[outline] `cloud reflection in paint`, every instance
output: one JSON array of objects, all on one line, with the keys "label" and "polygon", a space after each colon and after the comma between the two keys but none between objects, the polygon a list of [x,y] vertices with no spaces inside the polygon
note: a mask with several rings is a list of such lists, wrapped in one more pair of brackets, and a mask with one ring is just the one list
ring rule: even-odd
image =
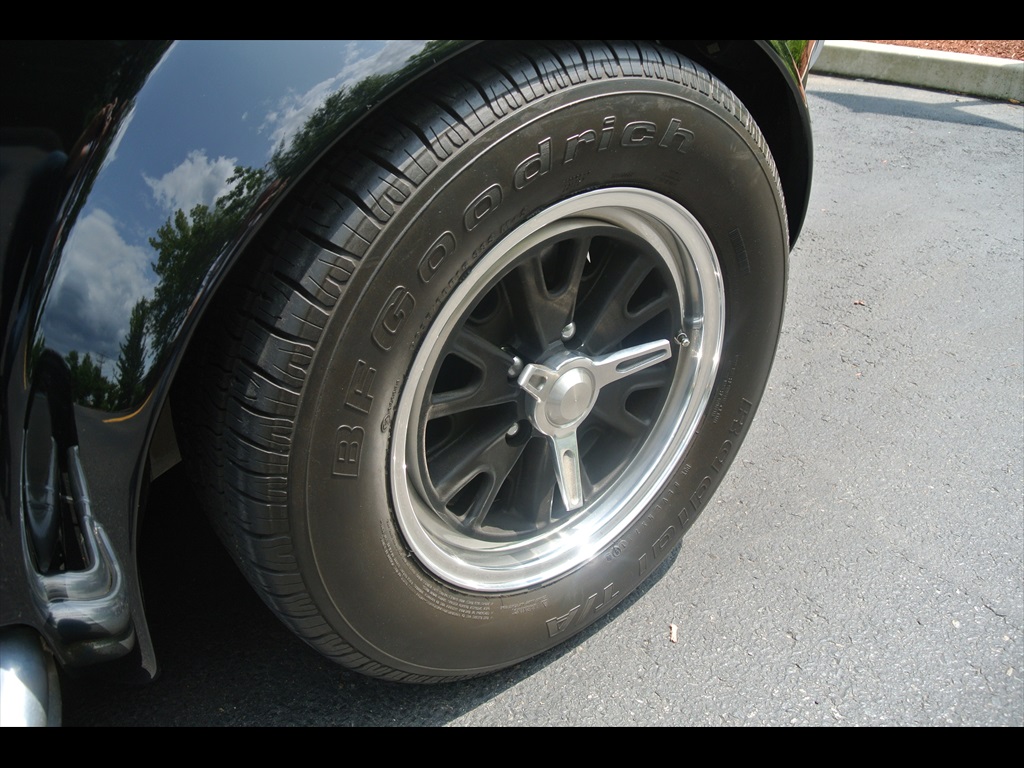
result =
[{"label": "cloud reflection in paint", "polygon": [[171,212],[178,210],[191,211],[194,206],[199,204],[210,206],[221,196],[230,191],[231,187],[227,182],[238,163],[238,159],[221,156],[212,161],[208,159],[205,150],[197,149],[189,152],[184,161],[158,179],[143,175],[145,181],[152,191],[157,203],[165,210]]},{"label": "cloud reflection in paint", "polygon": [[[48,346],[63,354],[75,349],[92,350],[109,362],[103,369],[106,374],[119,354],[118,340],[126,336],[132,308],[141,296],[151,296],[157,280],[150,267],[153,252],[149,246],[131,245],[122,236],[113,217],[101,209],[95,209],[80,220],[67,243],[67,255],[53,287],[55,315],[48,321],[44,330]],[[106,345],[96,346],[105,340]]]},{"label": "cloud reflection in paint", "polygon": [[[389,68],[396,62],[403,62],[423,48],[423,41],[408,40],[404,41],[350,41],[345,50],[345,64],[337,74],[317,83],[302,93],[291,93],[282,99],[277,108],[267,114],[259,131],[269,130],[271,138],[271,151],[288,146],[296,135],[305,128],[310,117],[329,97],[345,87],[350,87],[365,77]],[[369,48],[379,46],[375,53],[368,55]]]}]

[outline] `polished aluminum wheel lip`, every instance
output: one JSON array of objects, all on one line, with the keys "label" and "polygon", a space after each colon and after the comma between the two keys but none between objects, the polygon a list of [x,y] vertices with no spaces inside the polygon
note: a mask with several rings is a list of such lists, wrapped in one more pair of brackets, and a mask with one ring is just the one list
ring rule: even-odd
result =
[{"label": "polished aluminum wheel lip", "polygon": [[642,238],[659,256],[678,300],[687,346],[675,348],[673,374],[662,411],[634,457],[609,488],[564,521],[533,536],[510,541],[483,540],[453,528],[427,503],[418,474],[418,424],[422,405],[427,401],[430,376],[411,376],[404,385],[396,408],[390,458],[390,484],[398,524],[410,549],[428,572],[453,586],[479,592],[511,592],[544,584],[574,571],[623,534],[662,490],[692,439],[706,409],[718,371],[725,327],[724,285],[717,256],[706,231],[686,208],[664,195],[640,188],[618,187],[585,192],[552,205],[513,230],[479,260],[438,313],[409,370],[427,373],[435,368],[446,342],[479,298],[527,251],[554,236],[596,224],[611,225]]}]

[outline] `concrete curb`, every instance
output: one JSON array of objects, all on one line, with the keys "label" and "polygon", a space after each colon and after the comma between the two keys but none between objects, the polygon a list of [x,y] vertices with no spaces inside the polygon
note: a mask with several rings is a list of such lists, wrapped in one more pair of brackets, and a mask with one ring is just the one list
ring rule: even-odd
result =
[{"label": "concrete curb", "polygon": [[951,53],[889,45],[840,40],[826,42],[812,70],[816,73],[868,79],[966,94],[989,98],[1024,102],[1024,62],[976,55]]}]

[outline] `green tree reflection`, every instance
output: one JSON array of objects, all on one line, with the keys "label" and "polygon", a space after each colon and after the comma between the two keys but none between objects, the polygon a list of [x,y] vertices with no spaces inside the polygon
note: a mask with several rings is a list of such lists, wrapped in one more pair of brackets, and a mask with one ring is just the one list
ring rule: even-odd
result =
[{"label": "green tree reflection", "polygon": [[157,231],[156,236],[148,239],[158,256],[153,268],[160,280],[149,306],[150,328],[154,352],[158,357],[176,335],[212,264],[237,234],[242,220],[266,184],[268,170],[237,166],[228,181],[231,191],[216,200],[212,207],[203,204],[195,205],[189,213],[179,208]]},{"label": "green tree reflection", "polygon": [[102,365],[94,361],[88,352],[81,359],[77,351],[72,350],[64,357],[70,370],[72,398],[74,402],[100,409],[105,409],[109,408],[113,393],[113,384],[102,374]]},{"label": "green tree reflection", "polygon": [[121,343],[113,382],[104,378],[101,369],[87,353],[81,360],[75,351],[65,357],[72,371],[77,402],[105,408],[127,409],[140,403],[147,391],[149,376],[173,346],[205,281],[212,278],[217,260],[234,248],[249,221],[257,219],[276,196],[351,125],[384,99],[387,92],[405,80],[406,72],[423,70],[460,45],[455,41],[432,41],[406,60],[401,69],[385,74],[371,75],[328,96],[305,121],[300,130],[277,147],[265,167],[237,166],[227,182],[229,191],[209,205],[199,204],[188,211],[178,208],[148,241],[157,256],[152,266],[159,279],[152,298],[139,300],[132,309],[128,332]]},{"label": "green tree reflection", "polygon": [[129,332],[120,346],[120,354],[116,363],[116,382],[115,386],[116,398],[115,408],[121,409],[129,407],[133,403],[140,401],[144,394],[143,379],[145,371],[147,324],[149,313],[149,302],[142,298],[132,309]]}]

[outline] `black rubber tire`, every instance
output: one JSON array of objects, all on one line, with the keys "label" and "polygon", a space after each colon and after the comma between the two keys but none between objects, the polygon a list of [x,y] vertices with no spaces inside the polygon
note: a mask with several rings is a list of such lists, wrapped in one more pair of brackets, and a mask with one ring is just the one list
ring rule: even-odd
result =
[{"label": "black rubber tire", "polygon": [[[203,332],[194,389],[175,409],[180,431],[191,443],[195,473],[219,531],[248,578],[282,620],[322,653],[360,672],[397,680],[430,682],[476,675],[524,660],[570,637],[615,606],[654,570],[702,510],[733,459],[766,385],[782,320],[789,245],[785,209],[776,169],[757,126],[729,90],[692,62],[652,44],[536,43],[485,47],[442,68],[333,151],[254,246],[252,258],[231,280]],[[636,495],[629,486],[585,559],[558,550],[553,572],[535,568],[518,584],[510,567],[485,586],[486,566],[455,577],[419,553],[405,526],[416,514],[396,502],[396,494],[422,487],[402,480],[402,447],[410,438],[429,443],[425,421],[415,421],[415,387],[434,372],[416,368],[461,285],[487,287],[503,277],[479,271],[496,247],[559,206],[613,189],[626,190],[626,199],[668,201],[700,224],[719,270],[724,315],[711,377],[686,435],[673,425],[671,462]],[[689,306],[660,315],[655,336],[672,335],[672,361],[686,359],[674,327]],[[635,454],[661,461],[642,433],[609,480],[628,475]],[[671,416],[658,410],[674,389],[664,384],[645,423],[658,425]],[[541,540],[541,523],[526,533],[491,531],[481,538]],[[443,548],[459,521],[448,516],[438,540]],[[568,344],[594,357],[608,349],[587,349],[585,340]],[[398,434],[394,422],[404,411],[409,433]],[[550,359],[550,345],[526,360]],[[519,402],[515,417],[529,431]],[[670,383],[680,364],[668,362]]]}]

